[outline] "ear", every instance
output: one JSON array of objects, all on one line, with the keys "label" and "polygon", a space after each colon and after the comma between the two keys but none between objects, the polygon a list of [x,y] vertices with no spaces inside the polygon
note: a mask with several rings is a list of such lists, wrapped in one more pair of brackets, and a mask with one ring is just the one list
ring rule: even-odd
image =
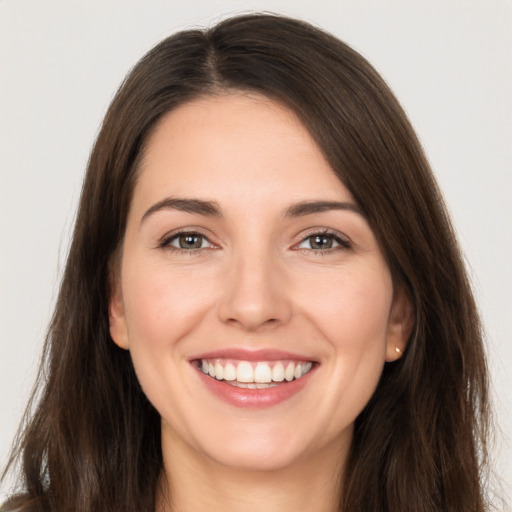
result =
[{"label": "ear", "polygon": [[123,298],[121,288],[119,283],[119,279],[115,278],[111,274],[111,293],[109,301],[109,326],[110,334],[113,340],[119,347],[127,350],[129,349],[128,334]]},{"label": "ear", "polygon": [[386,343],[386,361],[390,362],[398,360],[402,355],[406,347],[414,325],[414,308],[408,295],[402,287],[395,291],[393,302],[390,313],[388,323],[388,329]]}]

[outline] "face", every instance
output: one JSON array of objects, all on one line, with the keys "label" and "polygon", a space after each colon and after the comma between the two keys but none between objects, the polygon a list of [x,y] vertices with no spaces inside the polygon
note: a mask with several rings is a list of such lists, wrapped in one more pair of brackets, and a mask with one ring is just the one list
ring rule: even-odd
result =
[{"label": "face", "polygon": [[142,388],[162,417],[162,446],[232,467],[251,469],[274,469],[340,454],[350,445],[354,420],[369,400],[376,387],[385,362],[399,358],[396,348],[403,349],[409,331],[410,311],[407,301],[393,286],[391,275],[372,230],[348,190],[337,178],[305,128],[293,113],[273,101],[256,95],[229,94],[195,100],[172,111],[161,120],[148,143],[131,204],[114,291],[110,303],[111,336],[118,345],[129,350]]}]

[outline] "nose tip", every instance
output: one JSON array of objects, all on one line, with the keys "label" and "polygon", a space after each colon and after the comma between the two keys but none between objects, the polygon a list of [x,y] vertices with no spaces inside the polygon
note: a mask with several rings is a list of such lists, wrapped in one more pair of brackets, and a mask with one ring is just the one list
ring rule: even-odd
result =
[{"label": "nose tip", "polygon": [[287,323],[291,314],[291,306],[283,276],[274,265],[268,263],[264,264],[260,260],[258,264],[241,263],[234,268],[225,282],[225,290],[219,308],[219,316],[222,322],[237,326],[247,331],[254,331]]},{"label": "nose tip", "polygon": [[261,328],[278,324],[279,320],[277,316],[271,316],[271,314],[267,314],[257,307],[239,307],[234,311],[233,311],[222,320],[225,322],[234,325],[238,325],[248,332],[257,331]]}]

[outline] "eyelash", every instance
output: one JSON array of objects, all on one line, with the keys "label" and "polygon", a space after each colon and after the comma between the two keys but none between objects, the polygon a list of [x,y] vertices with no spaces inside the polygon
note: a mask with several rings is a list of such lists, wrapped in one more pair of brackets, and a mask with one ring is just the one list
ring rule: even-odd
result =
[{"label": "eyelash", "polygon": [[[303,252],[307,254],[312,254],[320,256],[325,256],[341,250],[347,250],[352,248],[352,244],[347,239],[342,237],[338,232],[328,229],[324,229],[319,231],[315,230],[307,234],[294,246],[294,250]],[[300,248],[298,246],[309,240],[313,239],[315,237],[329,238],[338,244],[338,246],[325,249],[320,249],[316,250],[311,248]]]},{"label": "eyelash", "polygon": [[[339,250],[345,250],[353,248],[351,244],[347,239],[341,237],[339,233],[328,229],[318,231],[314,231],[306,235],[296,244],[291,249],[308,254],[313,254],[323,256]],[[182,254],[197,255],[201,254],[204,249],[209,249],[214,248],[214,244],[212,244],[206,235],[198,231],[193,231],[183,230],[174,233],[170,236],[166,236],[158,243],[158,248],[164,249],[170,252],[178,252]],[[200,237],[211,245],[210,247],[203,247],[192,249],[174,247],[170,244],[183,235]],[[300,248],[298,246],[315,237],[330,238],[339,245],[335,247],[331,247],[326,249]]]},{"label": "eyelash", "polygon": [[211,243],[206,235],[198,231],[181,230],[181,231],[176,232],[169,236],[166,236],[159,242],[158,247],[166,250],[170,252],[175,253],[194,255],[198,255],[202,253],[205,248],[198,248],[194,249],[180,248],[172,246],[171,243],[175,240],[184,235],[202,237],[202,239],[206,241],[212,246],[215,245]]}]

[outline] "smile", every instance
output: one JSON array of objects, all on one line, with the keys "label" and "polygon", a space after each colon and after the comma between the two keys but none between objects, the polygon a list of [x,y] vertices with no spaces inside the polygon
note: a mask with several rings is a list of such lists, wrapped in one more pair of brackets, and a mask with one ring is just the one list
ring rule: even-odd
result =
[{"label": "smile", "polygon": [[311,370],[313,366],[313,362],[309,361],[293,361],[289,360],[275,361],[241,361],[222,359],[202,359],[198,361],[199,367],[203,373],[217,380],[225,382],[235,387],[251,389],[265,389],[277,386],[281,383],[287,383],[301,378]]},{"label": "smile", "polygon": [[291,400],[298,395],[314,381],[321,363],[305,355],[269,348],[263,348],[256,350],[251,350],[234,347],[230,347],[195,355],[188,360],[195,369],[200,381],[206,389],[218,398],[232,406],[257,410],[278,405]]}]

